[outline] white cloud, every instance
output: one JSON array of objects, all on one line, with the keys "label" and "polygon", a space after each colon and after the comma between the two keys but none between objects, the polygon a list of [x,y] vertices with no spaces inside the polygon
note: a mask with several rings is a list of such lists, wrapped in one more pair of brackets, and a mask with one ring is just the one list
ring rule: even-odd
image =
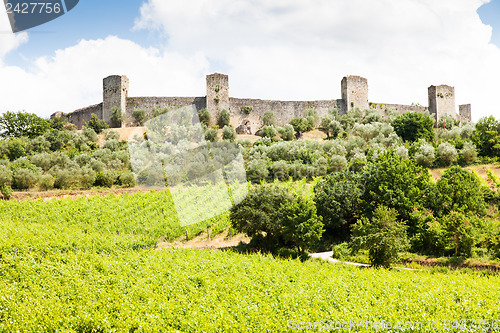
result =
[{"label": "white cloud", "polygon": [[89,41],[83,40],[73,47],[56,51],[54,56],[36,59],[30,72],[17,67],[0,67],[0,89],[2,96],[0,101],[3,111],[23,109],[46,117],[58,110],[69,112],[79,108],[102,102],[102,79],[108,75],[117,74],[127,75],[131,81],[130,94],[134,96],[198,95],[204,88],[204,75],[208,70],[208,63],[202,55],[185,56],[172,52],[163,53],[153,48],[146,49],[130,41],[111,36],[105,39]]},{"label": "white cloud", "polygon": [[[0,111],[23,109],[45,115],[57,110],[70,111],[102,100],[102,77],[113,74],[125,74],[131,79],[131,96],[152,95],[205,95],[204,75],[210,70],[222,71],[230,75],[231,96],[240,97],[299,100],[340,98],[340,79],[346,75],[361,75],[368,78],[370,86],[370,99],[375,102],[410,104],[415,101],[427,106],[427,87],[433,84],[450,84],[456,87],[457,103],[473,103],[474,118],[499,112],[496,100],[497,91],[500,87],[500,49],[489,43],[492,29],[482,23],[476,11],[486,0],[252,0],[186,0],[181,2],[172,0],[148,0],[141,8],[141,14],[135,23],[135,29],[158,29],[168,37],[164,50],[143,48],[132,42],[113,37],[92,41],[82,41],[70,48],[56,51],[54,55],[37,59],[30,70],[0,65]],[[0,58],[26,40],[28,35],[10,35],[0,36]]]},{"label": "white cloud", "polygon": [[0,9],[0,66],[2,63],[2,58],[11,51],[16,49],[20,45],[28,41],[28,37],[27,33],[12,34],[12,31],[7,14]]},{"label": "white cloud", "polygon": [[500,50],[490,43],[491,28],[482,23],[476,11],[486,0],[295,0],[266,1],[222,0],[218,1],[194,0],[180,2],[171,0],[150,0],[141,7],[141,16],[136,22],[136,28],[162,29],[169,38],[168,48],[183,53],[202,51],[217,63],[222,63],[230,76],[231,92],[233,96],[290,99],[340,98],[340,79],[346,74],[363,75],[369,79],[371,101],[409,104],[415,102],[427,105],[427,87],[433,84],[450,84],[456,87],[458,103],[472,103],[475,117],[498,112],[495,91],[500,88]]}]

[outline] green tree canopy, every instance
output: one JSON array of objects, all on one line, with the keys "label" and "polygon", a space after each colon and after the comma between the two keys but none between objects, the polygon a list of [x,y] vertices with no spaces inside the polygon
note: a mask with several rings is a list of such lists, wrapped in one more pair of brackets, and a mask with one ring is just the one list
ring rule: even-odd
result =
[{"label": "green tree canopy", "polygon": [[391,124],[396,132],[403,140],[413,142],[419,139],[423,138],[429,142],[434,141],[434,120],[430,117],[426,115],[420,113],[414,112],[408,112],[398,116]]},{"label": "green tree canopy", "polygon": [[476,144],[478,149],[481,156],[490,156],[488,157],[500,156],[500,123],[492,116],[486,117],[480,119],[476,126],[474,133],[472,137],[473,142]]},{"label": "green tree canopy", "polygon": [[50,122],[32,113],[20,112],[12,112],[8,111],[0,116],[0,136],[7,137],[21,137],[25,136],[31,138],[39,136],[43,134],[50,129]]}]

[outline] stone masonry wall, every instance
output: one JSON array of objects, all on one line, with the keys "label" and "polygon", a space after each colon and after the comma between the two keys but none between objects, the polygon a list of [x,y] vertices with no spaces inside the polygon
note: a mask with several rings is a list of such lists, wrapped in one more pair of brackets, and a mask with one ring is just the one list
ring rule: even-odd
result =
[{"label": "stone masonry wall", "polygon": [[148,111],[151,111],[156,108],[167,108],[172,109],[179,108],[184,106],[195,105],[197,110],[202,110],[200,109],[206,108],[206,97],[129,97],[127,99],[127,103],[125,115],[125,122],[128,127],[133,121],[132,113],[136,109],[140,109]]},{"label": "stone masonry wall", "polygon": [[102,109],[103,103],[99,104],[93,105],[88,107],[77,110],[67,115],[68,119],[69,122],[77,126],[78,129],[82,129],[85,123],[90,121],[92,114],[96,114],[100,119],[102,115]]},{"label": "stone masonry wall", "polygon": [[357,108],[361,110],[367,110],[369,106],[368,91],[368,84],[367,79],[357,76],[348,76],[344,77],[341,83],[342,96],[342,100],[345,101],[344,107],[347,108],[341,111],[349,111]]},{"label": "stone masonry wall", "polygon": [[434,86],[429,87],[428,91],[429,101],[429,109],[431,114],[437,121],[445,115],[448,115],[457,118],[455,107],[455,88],[450,86],[444,85]]}]

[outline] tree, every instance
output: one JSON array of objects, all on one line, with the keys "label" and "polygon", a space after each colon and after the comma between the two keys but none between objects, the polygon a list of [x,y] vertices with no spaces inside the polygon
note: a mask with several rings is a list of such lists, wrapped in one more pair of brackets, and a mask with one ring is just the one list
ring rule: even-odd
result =
[{"label": "tree", "polygon": [[288,188],[274,184],[256,186],[250,190],[248,196],[231,210],[230,216],[233,227],[238,231],[246,234],[252,238],[252,245],[257,246],[265,250],[275,251],[281,248],[297,249],[300,254],[310,248],[321,238],[323,224],[320,217],[316,216],[316,209],[312,201],[297,194],[291,192]]},{"label": "tree", "polygon": [[235,129],[231,126],[226,126],[223,128],[223,132],[222,134],[223,140],[234,142],[234,139],[235,141],[237,135]]},{"label": "tree", "polygon": [[351,242],[351,246],[353,250],[365,249],[369,251],[369,258],[372,265],[376,267],[384,267],[388,268],[391,264],[397,260],[399,252],[406,251],[409,247],[409,242],[406,233],[406,227],[404,223],[397,220],[398,213],[394,210],[383,206],[379,206],[375,210],[371,219],[364,217],[359,220],[352,228],[352,232],[353,236]]},{"label": "tree", "polygon": [[477,157],[477,152],[476,145],[469,141],[466,141],[463,146],[463,147],[460,152],[461,156],[463,160],[466,164],[470,164],[476,161]]},{"label": "tree", "polygon": [[225,109],[223,109],[220,113],[218,121],[219,128],[223,128],[225,126],[229,126],[230,124],[230,113]]},{"label": "tree", "polygon": [[472,137],[472,141],[476,144],[479,150],[479,154],[482,156],[486,156],[491,157],[500,156],[500,123],[492,116],[486,117],[480,119],[476,126],[474,133]]},{"label": "tree", "polygon": [[294,127],[288,124],[284,126],[279,128],[278,127],[278,132],[282,140],[283,139],[285,141],[292,141],[294,138]]},{"label": "tree", "polygon": [[422,138],[430,142],[434,140],[434,120],[430,117],[426,115],[420,113],[412,112],[407,112],[397,117],[391,124],[396,132],[404,141],[408,141],[413,142],[418,140]]},{"label": "tree", "polygon": [[449,130],[453,128],[454,127],[459,126],[459,121],[458,121],[453,117],[449,115],[444,115],[443,117],[442,115],[438,122],[438,128],[446,129]]},{"label": "tree", "polygon": [[445,171],[442,176],[437,182],[437,189],[439,192],[439,200],[436,204],[436,212],[441,210],[444,215],[449,214],[451,211],[464,212],[462,213],[473,212],[483,215],[486,211],[486,204],[483,195],[481,183],[477,176],[470,172],[457,166],[455,166]]},{"label": "tree", "polygon": [[140,125],[138,126],[143,126],[143,125],[147,119],[147,111],[143,109],[134,109],[132,113],[132,117],[134,118],[136,124]]},{"label": "tree", "polygon": [[206,108],[202,108],[198,113],[199,120],[201,124],[203,124],[208,127],[209,125],[210,127],[211,117],[209,112]]},{"label": "tree", "polygon": [[111,114],[110,119],[113,127],[118,128],[122,126],[123,116],[123,114],[121,108],[116,107],[112,107],[111,110]]},{"label": "tree", "polygon": [[438,158],[442,166],[448,166],[453,163],[457,161],[458,157],[458,153],[455,147],[446,141],[445,143],[441,143],[438,147],[437,151],[438,155]]},{"label": "tree", "polygon": [[275,117],[274,112],[268,110],[263,114],[262,119],[264,126],[274,126],[276,121],[275,122]]},{"label": "tree", "polygon": [[312,127],[310,123],[304,118],[295,118],[290,121],[290,125],[292,125],[296,134],[299,138],[301,134],[308,131],[312,130]]},{"label": "tree", "polygon": [[214,128],[210,128],[205,130],[204,135],[205,140],[209,142],[217,142],[218,140],[218,135],[217,130],[213,129]]},{"label": "tree", "polygon": [[107,123],[103,120],[99,119],[96,114],[92,114],[91,118],[89,122],[84,124],[84,127],[88,127],[92,129],[98,134],[102,132],[103,130],[108,128],[109,127]]},{"label": "tree", "polygon": [[50,123],[46,120],[34,114],[23,112],[7,112],[0,116],[0,136],[7,137],[21,137],[25,136],[31,138],[39,136],[43,134],[50,129]]},{"label": "tree", "polygon": [[260,136],[263,137],[267,137],[273,139],[273,141],[276,136],[277,132],[274,126],[263,126],[262,130],[261,128]]}]

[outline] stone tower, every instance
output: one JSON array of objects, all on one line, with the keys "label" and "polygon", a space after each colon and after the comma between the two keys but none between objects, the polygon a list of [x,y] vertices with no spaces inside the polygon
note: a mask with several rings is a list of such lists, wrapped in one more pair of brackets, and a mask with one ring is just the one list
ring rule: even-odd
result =
[{"label": "stone tower", "polygon": [[102,119],[106,122],[111,125],[111,117],[112,111],[110,110],[114,107],[117,107],[121,109],[122,113],[126,113],[127,100],[129,88],[129,79],[125,76],[114,75],[103,79],[103,96]]},{"label": "stone tower", "polygon": [[367,79],[359,76],[348,76],[343,78],[342,83],[341,81],[342,98],[345,109],[343,111],[345,112],[353,110],[357,108],[363,111],[369,109],[368,94],[368,83]]},{"label": "stone tower", "polygon": [[206,103],[207,109],[211,115],[212,119],[216,122],[216,118],[218,113],[224,109],[230,112],[229,93],[228,75],[216,73],[215,74],[207,75],[206,79],[207,81],[207,88]]},{"label": "stone tower", "polygon": [[471,104],[467,104],[465,105],[460,105],[459,108],[460,121],[463,122],[471,122],[472,119],[471,114]]},{"label": "stone tower", "polygon": [[431,115],[435,118],[436,122],[445,115],[448,115],[456,119],[455,102],[455,88],[450,86],[444,85],[439,86],[432,86],[428,88],[429,106],[429,111]]}]

